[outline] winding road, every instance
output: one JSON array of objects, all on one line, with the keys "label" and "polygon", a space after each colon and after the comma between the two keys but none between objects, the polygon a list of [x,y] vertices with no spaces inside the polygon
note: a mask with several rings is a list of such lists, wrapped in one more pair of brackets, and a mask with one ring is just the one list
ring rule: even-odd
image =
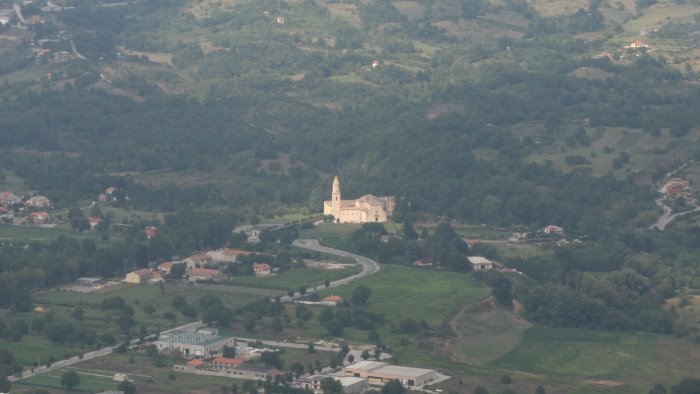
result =
[{"label": "winding road", "polygon": [[663,209],[663,213],[662,214],[653,225],[649,226],[651,230],[657,229],[662,231],[665,230],[665,227],[678,217],[691,213],[700,211],[700,207],[696,207],[694,210],[672,213],[672,209],[667,205],[663,203],[663,198],[659,198],[655,200],[655,203]]},{"label": "winding road", "polygon": [[[317,288],[334,288],[348,284],[356,280],[372,275],[380,270],[380,264],[373,260],[363,256],[358,255],[341,250],[323,246],[315,239],[298,239],[293,242],[293,245],[302,248],[354,259],[358,263],[362,266],[362,271],[357,274],[330,282],[328,287],[323,284],[319,284],[307,290],[307,294],[315,292]],[[281,298],[281,302],[288,302],[304,297],[298,292],[291,297],[287,296]]]},{"label": "winding road", "polygon": [[[656,229],[664,231],[666,226],[672,222],[677,217],[694,212],[700,211],[700,207],[696,207],[694,210],[672,213],[672,208],[664,203],[664,198],[660,197],[655,200],[656,205],[662,208],[663,212],[656,222],[648,227],[653,230]],[[653,190],[664,195],[663,185],[680,171],[696,162],[694,159],[682,164],[682,165],[666,174],[662,179],[658,181],[652,189]]]}]

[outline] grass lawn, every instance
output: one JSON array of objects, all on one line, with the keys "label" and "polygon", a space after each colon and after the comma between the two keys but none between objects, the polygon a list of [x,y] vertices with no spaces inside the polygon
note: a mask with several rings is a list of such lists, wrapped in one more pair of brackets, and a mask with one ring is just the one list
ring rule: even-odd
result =
[{"label": "grass lawn", "polygon": [[49,356],[53,356],[57,360],[63,359],[67,356],[71,357],[85,351],[80,349],[56,345],[43,337],[29,335],[24,337],[22,341],[18,342],[8,342],[0,341],[0,349],[11,351],[18,362],[23,365],[29,367],[35,362],[37,362],[43,365],[48,362]]},{"label": "grass lawn", "polygon": [[326,280],[332,281],[346,277],[359,272],[359,267],[353,268],[333,270],[329,270],[314,268],[299,268],[291,270],[272,276],[266,278],[250,276],[233,277],[229,282],[234,285],[247,286],[280,290],[284,291],[292,289],[296,290],[303,286],[309,288],[313,286],[322,285]]},{"label": "grass lawn", "polygon": [[236,308],[246,303],[270,294],[270,290],[219,284],[198,286],[179,284],[166,283],[162,294],[159,285],[148,285],[122,284],[85,294],[63,291],[56,291],[39,293],[32,298],[36,303],[41,303],[71,306],[84,303],[97,305],[105,299],[117,296],[122,297],[127,304],[137,309],[142,309],[138,306],[150,304],[157,308],[169,308],[173,298],[181,294],[190,304],[197,305],[201,296],[209,294],[219,297],[225,305]]},{"label": "grass lawn", "polygon": [[78,373],[80,380],[80,384],[71,390],[75,392],[84,392],[91,393],[108,390],[116,390],[118,383],[113,380],[113,374],[102,373],[95,371],[83,370],[75,368],[63,368],[32,377],[24,380],[17,385],[48,389],[64,389],[60,382],[61,376],[68,371],[72,370]]},{"label": "grass lawn", "polygon": [[79,363],[72,367],[55,371],[50,373],[24,380],[20,383],[16,383],[13,388],[23,389],[33,387],[38,387],[62,390],[57,392],[64,392],[60,384],[60,375],[67,370],[74,370],[81,376],[81,383],[76,389],[88,392],[94,392],[106,389],[116,389],[117,383],[112,380],[114,373],[126,373],[136,386],[136,392],[143,393],[206,393],[219,392],[222,386],[230,387],[235,383],[240,387],[244,381],[223,377],[202,376],[193,374],[181,373],[173,374],[172,365],[172,360],[165,359],[165,367],[154,367],[154,360],[142,354],[134,353],[127,354],[114,354]]},{"label": "grass lawn", "polygon": [[96,233],[78,233],[74,231],[58,228],[47,228],[27,226],[19,226],[4,224],[0,224],[0,240],[11,240],[17,242],[28,242],[36,240],[43,241],[52,240],[60,236],[65,236],[71,238],[75,238],[79,240],[86,239],[92,239],[99,243],[103,243],[101,237]]},{"label": "grass lawn", "polygon": [[324,240],[328,238],[344,238],[349,239],[354,231],[361,228],[362,224],[336,223],[322,223],[309,229],[304,229],[300,231],[300,238],[308,238]]},{"label": "grass lawn", "polygon": [[397,322],[405,317],[411,317],[419,321],[424,320],[432,326],[441,324],[446,315],[458,307],[486,297],[490,294],[488,287],[476,281],[472,276],[453,272],[437,271],[404,266],[384,265],[378,273],[343,287],[331,290],[323,290],[320,295],[337,294],[349,299],[354,288],[364,284],[372,290],[368,308],[373,311],[384,314],[387,320]]},{"label": "grass lawn", "polygon": [[622,333],[602,331],[541,327],[533,327],[524,332],[523,339],[515,349],[492,363],[493,366],[562,377],[573,377],[595,381],[600,380],[613,381],[619,384],[641,385],[659,383],[676,384],[683,376],[697,376],[697,366],[700,361],[700,345],[668,336],[645,333]]},{"label": "grass lawn", "polygon": [[631,367],[639,363],[640,359],[653,357],[658,337],[651,334],[627,334],[588,330],[566,329],[543,327],[533,327],[524,332],[522,341],[514,350],[494,362],[496,366],[541,373],[569,375],[600,379],[618,379]]},{"label": "grass lawn", "polygon": [[450,348],[455,359],[469,363],[482,365],[492,361],[509,352],[518,345],[522,338],[524,330],[530,327],[529,323],[510,312],[500,309],[492,309],[485,312],[465,312],[456,320],[455,325],[461,335],[450,341]]}]

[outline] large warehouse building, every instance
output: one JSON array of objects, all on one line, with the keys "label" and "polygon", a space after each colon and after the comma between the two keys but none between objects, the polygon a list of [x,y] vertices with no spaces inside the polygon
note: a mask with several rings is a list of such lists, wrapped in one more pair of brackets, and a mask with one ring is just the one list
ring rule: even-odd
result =
[{"label": "large warehouse building", "polygon": [[376,361],[361,361],[343,368],[343,376],[348,377],[354,377],[367,378],[370,385],[382,385],[392,380],[398,380],[406,387],[414,387],[426,385],[431,383],[437,379],[437,372],[433,370],[393,365],[389,365],[385,363]]},{"label": "large warehouse building", "polygon": [[184,357],[188,358],[196,356],[203,356],[217,352],[221,352],[224,346],[235,347],[235,339],[232,337],[226,337],[199,332],[175,330],[163,335],[155,344],[159,351],[181,351]]}]

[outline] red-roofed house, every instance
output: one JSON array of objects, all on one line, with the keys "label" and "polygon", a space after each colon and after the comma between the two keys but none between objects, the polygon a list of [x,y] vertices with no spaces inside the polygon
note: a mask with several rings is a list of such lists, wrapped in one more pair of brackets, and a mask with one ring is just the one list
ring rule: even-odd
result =
[{"label": "red-roofed house", "polygon": [[176,262],[165,262],[158,265],[158,270],[164,272],[165,274],[169,274],[174,264],[175,266]]},{"label": "red-roofed house", "polygon": [[255,273],[256,276],[261,277],[268,276],[271,274],[272,268],[269,264],[265,263],[254,263],[253,265],[253,269]]},{"label": "red-roofed house", "polygon": [[103,219],[98,217],[90,217],[88,220],[90,225],[90,229],[93,230],[95,230],[98,225],[103,221]]},{"label": "red-roofed house", "polygon": [[188,272],[189,282],[212,281],[221,278],[223,274],[218,270],[214,269],[198,268],[194,268]]},{"label": "red-roofed house", "polygon": [[339,295],[331,295],[326,297],[325,297],[321,300],[325,303],[329,304],[336,305],[344,301],[343,297]]},{"label": "red-roofed house", "polygon": [[212,360],[213,368],[222,371],[233,369],[243,364],[244,360],[241,358],[235,358],[217,357]]},{"label": "red-roofed house", "polygon": [[29,217],[30,221],[34,224],[43,224],[49,222],[50,222],[51,218],[50,214],[47,212],[42,212],[44,211],[40,212],[34,212],[29,215]]},{"label": "red-roofed house", "polygon": [[548,226],[544,228],[544,233],[548,235],[563,235],[564,231],[565,230],[561,227],[554,225],[548,225]]},{"label": "red-roofed house", "polygon": [[149,239],[149,240],[153,238],[157,235],[158,231],[158,229],[157,228],[153,226],[149,226],[144,229],[147,239]]},{"label": "red-roofed house", "polygon": [[20,197],[11,192],[0,192],[0,205],[9,206],[17,204],[20,204],[22,201]]}]

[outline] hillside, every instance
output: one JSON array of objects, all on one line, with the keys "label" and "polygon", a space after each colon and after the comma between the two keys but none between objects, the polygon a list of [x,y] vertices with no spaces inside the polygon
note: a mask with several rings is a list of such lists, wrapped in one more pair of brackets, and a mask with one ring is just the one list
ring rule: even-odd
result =
[{"label": "hillside", "polygon": [[[645,191],[651,182],[682,161],[692,160],[698,131],[695,19],[700,11],[693,3],[629,3],[457,0],[429,1],[133,1],[112,6],[104,1],[56,2],[62,10],[33,10],[28,44],[6,45],[3,70],[3,166],[26,179],[30,186],[67,199],[94,193],[94,178],[129,173],[125,181],[151,205],[165,182],[208,191],[195,198],[197,204],[264,204],[269,208],[293,205],[318,210],[331,174],[341,174],[348,193],[398,194],[421,210],[477,222],[536,225],[556,222],[592,234],[601,233],[600,225],[644,225],[654,205]],[[56,152],[68,152],[59,165],[78,175],[79,185],[52,184],[57,178],[42,179],[41,166],[55,166]],[[170,193],[159,205],[166,209],[191,198]],[[602,198],[580,200],[582,184]],[[4,34],[8,39],[28,34],[12,26]],[[29,64],[7,63],[30,54],[37,59]],[[622,48],[644,39],[639,48]]]},{"label": "hillside", "polygon": [[[437,387],[450,393],[488,390],[533,392],[545,385],[547,392],[648,392],[657,382],[669,387],[696,373],[700,339],[699,298],[700,208],[697,200],[700,178],[700,0],[31,0],[0,0],[0,198],[0,362],[0,384],[21,365],[29,368],[53,361],[105,345],[112,345],[202,318],[232,335],[281,341],[332,340],[391,354],[398,364],[435,368],[454,377]],[[83,276],[114,280],[133,270],[181,260],[222,248],[246,249],[242,260],[208,268],[225,270],[226,279],[216,284],[186,283],[180,266],[163,286],[123,285],[88,295],[54,290]],[[344,200],[368,194],[397,197],[395,209],[388,223],[340,224],[321,214],[335,175],[340,176]],[[130,373],[146,368],[138,387],[189,392],[199,389],[196,379],[178,376],[158,358],[124,348],[127,353],[103,357],[94,366],[100,374],[128,363]],[[354,267],[332,272],[304,266],[336,259],[290,245],[296,238],[308,238],[377,260],[382,271],[337,289],[322,290],[318,284],[354,273]],[[308,372],[338,363],[336,352],[315,354],[305,344],[283,354],[289,374],[297,361]],[[271,303],[272,298],[307,293],[310,288],[352,300],[335,306]],[[21,389],[30,392],[32,384],[58,390],[60,376],[43,375]],[[494,270],[475,272],[467,256],[492,259]],[[109,372],[95,381],[95,389],[114,386]],[[228,390],[228,384],[213,380],[201,391]],[[255,265],[268,263],[270,276],[255,277]],[[24,204],[32,196],[44,196],[45,205]]]}]

